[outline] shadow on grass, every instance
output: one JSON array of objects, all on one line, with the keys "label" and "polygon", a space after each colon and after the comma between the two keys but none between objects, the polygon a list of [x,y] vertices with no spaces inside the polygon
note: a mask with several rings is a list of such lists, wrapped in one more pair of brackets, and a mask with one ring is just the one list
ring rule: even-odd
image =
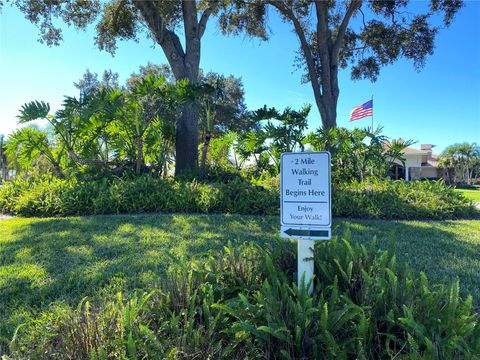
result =
[{"label": "shadow on grass", "polygon": [[[44,219],[14,219],[11,238],[0,247],[0,324],[0,343],[11,338],[15,327],[21,321],[24,311],[36,311],[44,309],[51,303],[58,301],[74,306],[85,296],[94,297],[100,294],[131,291],[135,289],[148,290],[158,285],[162,273],[175,259],[186,258],[214,249],[220,249],[228,243],[254,242],[261,245],[275,243],[279,237],[279,222],[276,216],[270,217],[227,215],[176,215],[100,216]],[[472,293],[476,299],[480,298],[480,227],[473,221],[448,221],[426,222],[336,219],[334,223],[334,234],[341,235],[348,227],[351,231],[353,240],[368,244],[376,236],[379,248],[394,250],[400,261],[406,261],[415,269],[426,272],[432,283],[450,281],[459,276],[463,293]]]},{"label": "shadow on grass", "polygon": [[176,257],[183,257],[221,247],[230,242],[253,241],[260,244],[276,237],[276,224],[268,218],[241,216],[138,215],[140,216],[106,216],[41,219],[18,219],[26,222],[15,227],[12,238],[0,247],[0,266],[12,270],[31,265],[39,270],[14,274],[10,270],[2,275],[2,302],[15,294],[16,299],[30,300],[29,302],[37,303],[39,299],[48,300],[63,299],[77,301],[75,292],[82,296],[93,294],[96,287],[104,285],[114,276],[125,277],[132,288],[141,286],[141,274],[150,271],[158,272],[165,268],[172,260],[168,253]]},{"label": "shadow on grass", "polygon": [[85,296],[94,297],[100,293],[121,291],[128,292],[137,289],[147,290],[158,285],[161,275],[172,261],[206,252],[211,249],[220,249],[229,242],[236,243],[250,241],[260,244],[275,241],[277,235],[276,222],[267,217],[217,215],[219,216],[184,215],[99,216],[46,219],[12,219],[13,227],[10,238],[0,246],[0,342],[9,340],[24,311],[45,309],[52,302],[59,301],[74,306]]}]

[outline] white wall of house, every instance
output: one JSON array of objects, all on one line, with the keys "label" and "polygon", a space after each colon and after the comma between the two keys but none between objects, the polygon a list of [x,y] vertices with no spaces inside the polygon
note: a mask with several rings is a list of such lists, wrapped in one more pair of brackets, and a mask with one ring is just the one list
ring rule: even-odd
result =
[{"label": "white wall of house", "polygon": [[[422,160],[422,159],[424,155],[423,153],[414,154],[416,153],[413,153],[409,154],[405,154],[405,180],[408,181],[412,178],[410,173],[412,168],[421,168]],[[412,180],[415,179],[414,177]]]},{"label": "white wall of house", "polygon": [[413,168],[421,168],[422,160],[423,153],[414,154],[410,153],[406,154],[403,154],[403,155],[405,159],[405,164],[398,160],[395,160],[394,163],[403,166],[405,165],[405,179],[406,181],[410,180],[410,169]]},{"label": "white wall of house", "polygon": [[437,157],[432,157],[432,149],[435,145],[427,144],[422,144],[420,150],[408,148],[403,151],[403,156],[405,160],[404,164],[398,160],[393,161],[404,168],[405,180],[435,179],[439,177],[439,169],[435,166]]}]

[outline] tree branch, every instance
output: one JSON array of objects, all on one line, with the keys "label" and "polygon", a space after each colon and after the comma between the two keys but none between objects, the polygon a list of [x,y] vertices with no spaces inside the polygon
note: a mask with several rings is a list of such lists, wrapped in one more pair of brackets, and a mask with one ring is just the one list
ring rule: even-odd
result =
[{"label": "tree branch", "polygon": [[[176,53],[179,57],[183,58],[186,56],[179,38],[173,31],[167,30],[165,32],[165,41],[161,44],[164,49],[164,51],[166,47],[170,49]],[[169,56],[166,53],[167,57]]]},{"label": "tree branch", "polygon": [[328,27],[328,3],[322,0],[315,0],[315,6],[317,18],[317,38],[318,48],[321,66],[321,74],[323,89],[323,95],[332,98],[332,86],[330,72],[331,65],[330,50],[331,37],[329,28]]},{"label": "tree branch", "polygon": [[141,0],[134,0],[133,3],[140,12],[146,23],[150,31],[153,35],[157,43],[161,46],[177,80],[187,78],[187,73],[185,65],[185,53],[179,38],[173,31],[167,29],[156,7],[154,2]]},{"label": "tree branch", "polygon": [[120,13],[120,9],[127,3],[127,0],[121,0],[117,6],[114,13],[114,24],[117,24],[118,22],[118,18]]},{"label": "tree branch", "polygon": [[322,97],[322,93],[320,87],[317,76],[315,61],[312,55],[312,50],[308,42],[304,31],[302,26],[300,22],[293,12],[289,7],[278,1],[272,0],[268,1],[268,3],[278,10],[282,14],[292,22],[295,30],[300,41],[301,48],[305,58],[307,65],[307,69],[314,93],[317,105],[320,108],[324,108],[323,104],[321,101]]},{"label": "tree branch", "polygon": [[338,75],[338,68],[339,54],[340,50],[344,45],[346,31],[351,18],[356,10],[360,8],[362,4],[362,0],[352,0],[349,5],[346,13],[338,30],[337,36],[333,45],[330,55],[330,64],[334,69],[334,73],[331,79],[331,90],[335,98],[338,98],[339,94]]},{"label": "tree branch", "polygon": [[197,81],[199,63],[200,59],[200,37],[199,24],[197,18],[197,7],[195,1],[187,0],[182,0],[182,8],[185,39],[185,54],[184,63],[189,80],[193,82]]},{"label": "tree branch", "polygon": [[199,23],[199,27],[198,31],[199,33],[199,37],[202,38],[206,29],[206,27],[208,20],[212,13],[216,10],[218,3],[217,1],[214,1],[211,6],[210,6],[206,9],[204,11],[201,16]]},{"label": "tree branch", "polygon": [[365,21],[365,15],[360,6],[359,10],[362,15],[363,28],[364,26],[363,30],[365,30],[366,26],[367,28]]},{"label": "tree branch", "polygon": [[167,29],[153,2],[140,0],[134,0],[133,3],[135,7],[139,10],[142,16],[145,20],[149,29],[152,33],[156,39],[157,43],[161,45],[164,40],[164,36],[163,36]]},{"label": "tree branch", "polygon": [[362,4],[362,0],[352,0],[349,6],[340,26],[338,32],[332,51],[331,58],[332,64],[337,65],[338,63],[338,56],[340,49],[343,45],[346,31],[351,18],[356,10],[360,8]]}]

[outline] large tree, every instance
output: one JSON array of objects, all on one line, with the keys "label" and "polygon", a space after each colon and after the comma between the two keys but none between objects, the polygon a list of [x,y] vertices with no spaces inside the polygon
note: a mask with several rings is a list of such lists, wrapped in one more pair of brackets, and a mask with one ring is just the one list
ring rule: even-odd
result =
[{"label": "large tree", "polygon": [[[427,55],[433,54],[435,37],[441,27],[450,25],[455,15],[462,6],[461,0],[431,0],[427,2],[417,2],[405,0],[383,0],[379,1],[347,0],[237,0],[233,11],[222,14],[220,22],[225,33],[238,33],[245,30],[250,34],[265,37],[268,8],[273,8],[278,12],[284,21],[291,24],[300,44],[299,63],[306,71],[304,80],[311,83],[316,103],[325,129],[336,127],[337,105],[340,92],[338,77],[339,69],[350,68],[352,79],[368,79],[375,81],[379,74],[381,67],[392,63],[402,57],[413,61],[415,67],[419,69],[424,66]],[[431,21],[440,14],[444,16],[442,20]],[[257,14],[253,21],[249,14]],[[434,22],[442,24],[434,26]]]},{"label": "large tree", "polygon": [[[84,29],[98,18],[96,25],[97,34],[95,41],[99,48],[114,54],[119,40],[137,40],[142,33],[146,33],[156,44],[160,45],[170,65],[176,80],[187,80],[194,84],[198,81],[201,46],[201,40],[210,17],[218,11],[221,2],[217,0],[171,0],[167,1],[157,0],[112,0],[105,2],[98,0],[58,0],[54,1],[38,0],[6,0],[7,3],[11,3],[23,12],[26,18],[40,29],[40,41],[50,45],[58,45],[62,38],[61,29],[54,24],[54,19],[59,18],[68,25],[72,25],[79,29]],[[198,157],[198,127],[199,113],[198,104],[193,103],[183,108],[182,116],[178,118],[176,126],[176,172],[196,168]]]}]

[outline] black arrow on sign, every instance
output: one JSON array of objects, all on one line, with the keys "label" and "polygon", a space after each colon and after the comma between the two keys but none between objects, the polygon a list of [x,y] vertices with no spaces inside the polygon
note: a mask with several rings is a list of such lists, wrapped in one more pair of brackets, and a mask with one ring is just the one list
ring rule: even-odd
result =
[{"label": "black arrow on sign", "polygon": [[299,236],[320,237],[328,237],[328,231],[324,230],[308,230],[294,229],[290,228],[285,231],[286,234],[290,236],[295,236],[293,235]]}]

